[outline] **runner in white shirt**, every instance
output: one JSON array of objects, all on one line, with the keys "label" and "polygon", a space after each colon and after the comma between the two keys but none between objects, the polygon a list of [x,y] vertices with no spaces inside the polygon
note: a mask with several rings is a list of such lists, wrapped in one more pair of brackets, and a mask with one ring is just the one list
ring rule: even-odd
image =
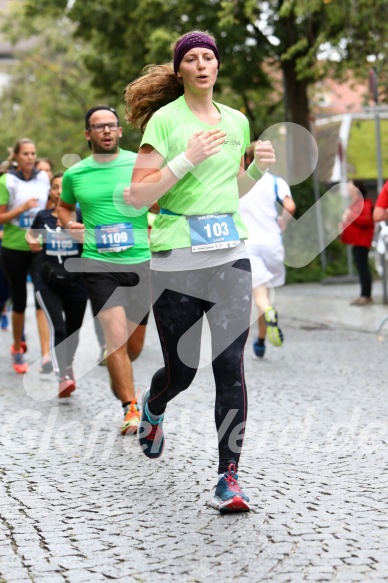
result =
[{"label": "runner in white shirt", "polygon": [[[275,346],[281,346],[283,342],[283,334],[278,325],[278,317],[276,309],[270,303],[270,290],[274,287],[282,286],[285,282],[284,251],[282,232],[285,228],[290,217],[295,211],[295,204],[292,198],[291,190],[285,180],[267,172],[240,201],[240,213],[249,232],[249,236],[246,247],[250,257],[252,273],[253,298],[259,311],[258,330],[258,339],[253,342],[254,355],[258,358],[263,358],[265,353],[265,339],[268,332],[269,341]],[[255,142],[247,149],[246,160],[250,164]],[[283,207],[283,213],[279,215],[277,202]]]}]

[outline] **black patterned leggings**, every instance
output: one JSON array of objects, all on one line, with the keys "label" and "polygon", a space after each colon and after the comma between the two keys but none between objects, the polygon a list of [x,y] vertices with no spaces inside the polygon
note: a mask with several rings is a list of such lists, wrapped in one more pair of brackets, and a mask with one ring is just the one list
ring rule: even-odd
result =
[{"label": "black patterned leggings", "polygon": [[151,384],[149,406],[151,413],[162,414],[168,402],[190,386],[198,369],[203,315],[207,317],[211,331],[212,349],[212,364],[216,387],[215,420],[218,435],[219,463],[218,474],[227,471],[229,463],[238,464],[243,442],[247,412],[247,395],[244,374],[243,353],[249,332],[251,304],[251,272],[249,259],[240,260],[212,268],[175,272],[151,271],[153,309],[164,358],[164,366],[154,374]]}]

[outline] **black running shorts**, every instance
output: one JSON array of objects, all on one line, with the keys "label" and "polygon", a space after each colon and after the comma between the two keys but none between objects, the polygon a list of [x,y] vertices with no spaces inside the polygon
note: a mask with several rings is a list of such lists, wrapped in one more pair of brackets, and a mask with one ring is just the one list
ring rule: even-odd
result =
[{"label": "black running shorts", "polygon": [[[147,324],[151,305],[150,288],[150,262],[122,266],[104,262],[88,261],[83,271],[83,275],[91,302],[94,317],[101,311],[120,306],[124,307],[127,319],[132,322],[143,325]],[[118,271],[124,267],[126,271]],[[93,268],[97,270],[92,272]]]}]

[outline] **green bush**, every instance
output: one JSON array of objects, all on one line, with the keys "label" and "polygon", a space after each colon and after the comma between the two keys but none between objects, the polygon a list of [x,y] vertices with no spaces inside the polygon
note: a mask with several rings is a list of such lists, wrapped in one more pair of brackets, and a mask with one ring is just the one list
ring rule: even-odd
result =
[{"label": "green bush", "polygon": [[[326,262],[326,268],[322,269],[321,256],[318,256],[306,266],[298,268],[287,267],[286,274],[286,283],[294,283],[317,282],[321,281],[327,277],[348,275],[347,247],[339,239],[335,239],[325,248]],[[292,187],[292,194],[296,204],[297,209],[295,215],[296,220],[302,216],[315,203],[313,178],[309,179],[298,185]],[[320,185],[320,197],[327,191],[327,185]],[[340,209],[335,209],[337,215]],[[310,242],[306,242],[307,247]]]},{"label": "green bush", "polygon": [[[301,268],[296,268],[286,267],[286,283],[304,283],[319,282],[329,277],[344,276],[349,275],[347,252],[347,245],[343,244],[339,239],[335,239],[326,249],[326,269],[322,269],[320,256],[316,257],[309,265]],[[370,257],[369,263],[373,279],[379,278],[372,258]],[[353,275],[357,276],[357,271],[354,263],[352,260],[353,270]]]},{"label": "green bush", "polygon": [[339,276],[343,276],[348,274],[347,250],[347,246],[342,243],[338,239],[331,242],[325,251],[326,255],[326,269],[322,268],[320,256],[316,257],[311,263],[304,267],[296,268],[286,267],[286,283],[297,283],[318,282],[328,277]]}]

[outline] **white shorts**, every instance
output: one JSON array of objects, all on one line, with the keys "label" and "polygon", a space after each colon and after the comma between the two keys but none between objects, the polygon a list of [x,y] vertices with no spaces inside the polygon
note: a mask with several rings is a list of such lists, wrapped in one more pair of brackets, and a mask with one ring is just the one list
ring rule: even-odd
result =
[{"label": "white shorts", "polygon": [[286,273],[284,263],[285,254],[283,245],[269,248],[263,245],[249,244],[251,243],[246,242],[246,249],[248,252],[251,264],[252,272],[252,284],[253,288],[263,285],[269,284],[274,287],[278,287],[285,284],[285,277]]}]

